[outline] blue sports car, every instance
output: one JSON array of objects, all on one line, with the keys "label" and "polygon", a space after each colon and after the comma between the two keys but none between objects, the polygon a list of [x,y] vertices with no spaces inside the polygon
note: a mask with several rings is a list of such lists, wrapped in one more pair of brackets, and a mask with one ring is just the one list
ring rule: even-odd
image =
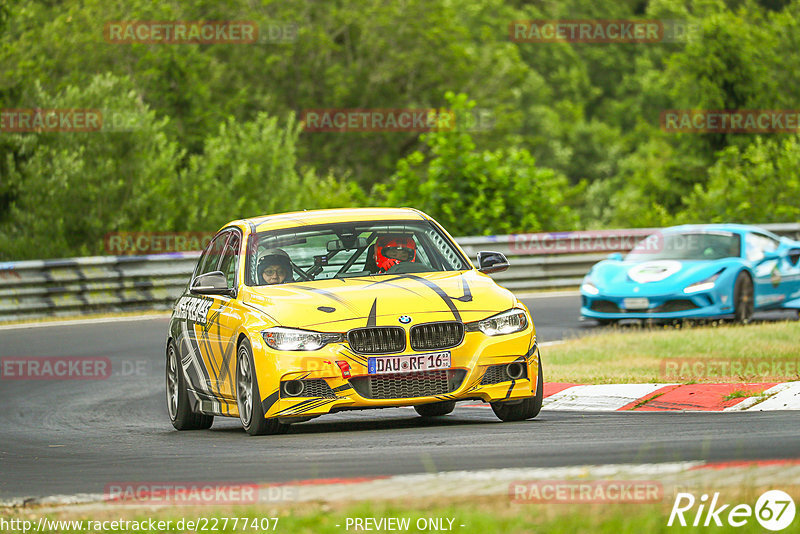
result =
[{"label": "blue sports car", "polygon": [[662,230],[640,241],[626,257],[616,253],[594,265],[583,281],[581,288],[582,302],[581,315],[603,323],[624,319],[732,318],[741,323],[749,322],[755,310],[788,308],[800,309],[800,243],[754,226],[726,224],[676,226]]}]

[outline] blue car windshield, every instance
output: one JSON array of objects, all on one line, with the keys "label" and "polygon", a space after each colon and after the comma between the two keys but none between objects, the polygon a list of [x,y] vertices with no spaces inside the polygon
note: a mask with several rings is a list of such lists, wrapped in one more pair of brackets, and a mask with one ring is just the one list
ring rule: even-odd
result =
[{"label": "blue car windshield", "polygon": [[729,232],[682,232],[680,233],[663,233],[651,235],[639,242],[625,258],[626,261],[674,260],[715,260],[732,257],[741,257],[741,237],[737,234]]}]

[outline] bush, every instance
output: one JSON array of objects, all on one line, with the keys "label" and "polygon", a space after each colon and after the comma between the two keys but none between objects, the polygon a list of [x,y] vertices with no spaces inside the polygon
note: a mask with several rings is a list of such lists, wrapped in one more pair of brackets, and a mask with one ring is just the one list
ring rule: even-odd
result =
[{"label": "bush", "polygon": [[797,222],[800,218],[800,143],[797,135],[789,137],[759,138],[742,150],[735,146],[731,146],[722,151],[714,164],[709,170],[709,180],[705,187],[697,185],[685,201],[687,208],[678,216],[682,222],[749,222],[756,223],[779,222]]},{"label": "bush", "polygon": [[57,95],[46,94],[38,83],[23,100],[32,108],[59,109],[100,109],[105,120],[112,116],[126,119],[125,131],[108,131],[110,124],[105,121],[102,131],[80,133],[64,132],[6,134],[13,151],[5,156],[8,178],[2,186],[9,203],[0,223],[0,259],[26,259],[98,254],[103,253],[103,236],[111,231],[169,229],[176,224],[171,207],[177,192],[174,188],[176,164],[182,157],[182,151],[164,132],[168,119],[157,119],[154,112],[144,105],[128,79],[107,74],[93,77],[87,87],[69,86]]},{"label": "bush", "polygon": [[[513,147],[494,151],[477,151],[470,134],[456,130],[425,133],[421,138],[428,150],[428,154],[417,151],[398,162],[396,171],[388,184],[376,186],[375,194],[385,205],[414,207],[427,213],[436,219],[454,235],[482,235],[537,231],[548,229],[566,230],[576,225],[576,216],[566,204],[568,186],[567,178],[550,169],[536,168],[533,156],[525,149]],[[464,96],[447,93],[451,108],[456,115],[466,112],[475,105]]]},{"label": "bush", "polygon": [[230,220],[296,210],[352,206],[363,195],[355,185],[337,181],[331,176],[318,178],[313,169],[297,170],[296,145],[302,126],[290,115],[285,126],[280,125],[277,118],[260,112],[253,121],[241,122],[231,119],[220,125],[218,132],[204,140],[204,153],[191,157],[187,168],[181,173],[180,182],[189,200],[185,205],[185,221],[189,228],[215,230]]}]

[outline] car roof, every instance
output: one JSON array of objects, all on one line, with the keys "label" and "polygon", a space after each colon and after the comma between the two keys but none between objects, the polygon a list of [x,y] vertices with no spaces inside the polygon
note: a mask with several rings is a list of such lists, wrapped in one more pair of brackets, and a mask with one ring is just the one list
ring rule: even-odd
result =
[{"label": "car roof", "polygon": [[674,233],[688,231],[701,231],[706,232],[723,231],[741,234],[748,232],[757,232],[771,236],[775,235],[771,232],[758,226],[729,223],[715,223],[713,224],[689,224],[665,228],[664,232]]},{"label": "car roof", "polygon": [[338,208],[340,209],[309,210],[267,215],[233,221],[226,226],[238,226],[243,229],[249,228],[250,232],[256,232],[331,223],[391,220],[426,220],[430,218],[423,213],[413,208]]}]

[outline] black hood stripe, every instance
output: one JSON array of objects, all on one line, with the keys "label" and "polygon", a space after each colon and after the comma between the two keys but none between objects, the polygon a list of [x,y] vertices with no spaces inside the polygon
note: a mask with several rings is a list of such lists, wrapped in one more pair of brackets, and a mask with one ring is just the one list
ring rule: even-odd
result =
[{"label": "black hood stripe", "polygon": [[299,285],[295,285],[291,287],[298,289],[312,292],[326,297],[345,306],[349,309],[354,313],[358,313],[356,309],[350,304],[345,300],[333,293],[323,289],[312,287]]},{"label": "black hood stripe", "polygon": [[416,281],[428,287],[432,290],[443,300],[450,310],[456,321],[462,321],[460,314],[454,303],[452,298],[446,294],[442,288],[433,282],[417,275],[409,274],[402,274],[392,278],[375,282],[369,286],[385,284],[398,280],[407,279]]},{"label": "black hood stripe", "polygon": [[470,289],[465,277],[462,275],[461,277],[463,293],[463,296],[453,299],[462,302],[469,302],[473,301]]},{"label": "black hood stripe", "polygon": [[368,315],[366,327],[376,327],[377,309],[377,297],[373,303],[370,311]]}]

